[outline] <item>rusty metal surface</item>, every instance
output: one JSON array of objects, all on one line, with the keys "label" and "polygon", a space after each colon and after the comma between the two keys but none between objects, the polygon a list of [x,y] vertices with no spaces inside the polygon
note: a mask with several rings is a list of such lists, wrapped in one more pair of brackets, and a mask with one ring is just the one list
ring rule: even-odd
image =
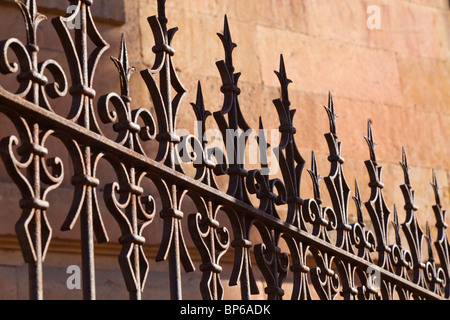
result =
[{"label": "rusty metal surface", "polygon": [[[266,283],[265,291],[268,299],[334,299],[339,295],[348,300],[393,299],[450,299],[450,262],[445,211],[442,207],[436,175],[432,174],[432,185],[435,195],[434,211],[438,238],[435,242],[431,239],[429,223],[425,234],[418,223],[405,149],[401,163],[405,181],[401,188],[405,201],[406,221],[400,225],[396,207],[392,217],[383,197],[382,169],[376,159],[375,144],[370,122],[367,137],[370,159],[366,162],[371,192],[370,199],[363,201],[356,181],[353,199],[359,221],[350,225],[348,217],[351,189],[345,178],[341,143],[338,138],[335,108],[331,93],[325,110],[330,122],[330,132],[325,135],[329,148],[330,173],[323,180],[331,200],[331,207],[325,207],[322,200],[321,179],[313,152],[311,156],[311,168],[307,170],[312,182],[314,198],[303,199],[299,188],[306,162],[297,148],[293,124],[295,112],[289,99],[289,80],[282,55],[279,70],[275,72],[280,82],[281,97],[273,102],[280,119],[280,143],[276,148],[281,177],[270,179],[265,152],[268,147],[261,119],[258,140],[261,169],[248,171],[239,160],[242,145],[246,147],[248,137],[230,136],[229,131],[251,130],[243,116],[239,104],[239,76],[233,64],[234,44],[226,16],[223,33],[218,34],[224,48],[225,59],[216,63],[222,80],[223,108],[213,114],[206,110],[200,82],[192,109],[201,133],[206,131],[206,118],[213,115],[228,149],[209,149],[203,135],[176,136],[176,116],[186,90],[177,75],[172,57],[176,54],[171,44],[177,28],[168,29],[164,0],[158,0],[158,15],[147,18],[155,39],[155,62],[152,68],[139,72],[148,89],[154,106],[155,115],[147,108],[133,108],[129,84],[135,70],[129,63],[125,35],[121,38],[120,53],[112,61],[117,68],[120,82],[120,92],[100,96],[95,106],[96,92],[93,83],[99,60],[109,46],[99,33],[91,14],[92,0],[72,0],[69,4],[77,7],[73,13],[51,20],[64,49],[70,69],[68,73],[54,60],[39,61],[37,26],[46,18],[38,12],[35,0],[15,1],[24,17],[28,42],[12,38],[0,42],[0,73],[17,75],[18,89],[12,93],[0,86],[0,111],[12,120],[20,136],[3,137],[0,145],[2,158],[9,174],[21,192],[20,206],[22,213],[16,224],[16,232],[25,261],[29,266],[29,299],[43,299],[43,267],[52,232],[46,213],[51,204],[47,199],[48,193],[57,191],[64,179],[70,179],[74,189],[73,202],[61,229],[70,232],[78,222],[81,232],[83,288],[84,299],[96,299],[94,241],[107,242],[109,238],[102,216],[110,213],[120,226],[122,250],[118,258],[130,299],[140,299],[150,269],[143,247],[145,240],[142,232],[156,219],[163,219],[162,239],[156,261],[169,261],[170,298],[183,299],[181,271],[191,272],[195,270],[185,239],[187,231],[202,259],[200,291],[204,300],[219,300],[224,298],[221,259],[226,252],[234,252],[234,263],[229,285],[240,287],[241,298],[247,300],[259,292],[253,270],[258,267]],[[73,177],[64,177],[63,160],[49,157],[47,142],[50,137],[60,139],[70,155]],[[106,181],[103,197],[109,213],[100,212],[97,187],[101,184],[96,172],[102,158],[112,166],[117,181]],[[70,113],[64,117],[53,110],[51,101],[68,95],[72,97]],[[186,164],[186,155],[181,154],[189,145],[193,151],[187,161],[195,170],[195,178],[187,175],[180,163]],[[187,197],[193,200],[198,212],[186,216],[181,207]],[[144,145],[150,141],[157,141],[158,151],[155,159],[148,156]],[[293,278],[292,296],[286,296],[283,286],[289,272]],[[112,128],[116,135],[114,141],[101,132],[100,121]],[[218,219],[219,210],[225,213],[232,230],[227,230]],[[219,175],[228,179],[227,190],[220,190],[216,181]],[[262,243],[253,244],[249,239],[252,228],[259,233]],[[142,186],[148,178],[158,190],[147,190]],[[82,23],[72,33],[68,26],[77,18]],[[286,219],[281,219],[280,206],[287,207]],[[395,234],[395,243],[389,242],[388,234],[391,229]],[[153,192],[158,192],[162,207],[156,204]],[[283,239],[289,252],[283,252],[279,245]],[[182,219],[187,219],[188,230],[182,228]],[[407,244],[401,242],[401,231],[406,236]],[[257,196],[257,206],[250,200],[251,196]],[[312,254],[314,265],[306,259]],[[251,253],[257,264],[252,266]],[[95,47],[88,50],[88,41]],[[433,245],[439,255],[434,257]],[[370,217],[370,224],[363,221]]]}]

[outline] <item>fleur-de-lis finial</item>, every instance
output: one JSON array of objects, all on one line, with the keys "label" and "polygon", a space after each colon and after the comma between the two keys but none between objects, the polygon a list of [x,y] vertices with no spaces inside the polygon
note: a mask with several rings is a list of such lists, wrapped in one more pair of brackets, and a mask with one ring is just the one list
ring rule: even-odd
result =
[{"label": "fleur-de-lis finial", "polygon": [[370,157],[372,161],[376,163],[377,161],[376,159],[375,148],[377,144],[378,143],[374,142],[372,130],[371,125],[372,123],[369,119],[368,124],[368,134],[365,138],[370,150]]},{"label": "fleur-de-lis finial", "polygon": [[25,21],[27,34],[27,38],[28,44],[37,45],[36,33],[38,26],[42,21],[48,18],[44,15],[37,12],[36,0],[28,0],[24,3],[19,0],[13,0],[17,4],[21,11]]},{"label": "fleur-de-lis finial", "polygon": [[333,93],[329,92],[328,106],[324,106],[324,107],[327,112],[329,118],[330,124],[330,131],[336,138],[337,134],[336,125],[336,121],[338,117],[339,116],[335,114],[334,105],[332,94]]},{"label": "fleur-de-lis finial", "polygon": [[[287,77],[287,75],[283,55],[280,55],[280,71],[274,71],[278,78],[280,83],[281,91],[281,98],[273,101],[279,116],[280,122],[280,127],[279,129],[282,134],[280,145],[280,149],[284,149],[288,143],[294,141],[293,135],[296,133],[296,129],[293,125],[293,121],[296,111],[295,109],[291,110],[291,103],[289,99],[288,88],[289,84],[293,82]],[[301,159],[300,162],[304,162]]]}]

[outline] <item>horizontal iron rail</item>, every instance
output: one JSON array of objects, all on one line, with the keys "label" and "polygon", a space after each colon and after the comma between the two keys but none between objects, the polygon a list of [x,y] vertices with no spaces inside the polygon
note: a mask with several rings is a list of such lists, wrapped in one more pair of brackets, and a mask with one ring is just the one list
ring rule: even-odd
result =
[{"label": "horizontal iron rail", "polygon": [[[32,117],[42,125],[58,132],[70,135],[79,142],[95,148],[104,153],[108,153],[118,156],[125,161],[130,161],[137,166],[174,182],[179,186],[187,188],[195,192],[199,192],[225,206],[232,206],[237,212],[248,215],[261,221],[269,224],[284,234],[288,235],[313,247],[332,254],[336,258],[362,268],[375,267],[372,263],[334,245],[297,228],[293,225],[276,218],[229,195],[168,167],[152,159],[131,150],[101,135],[91,131],[59,115],[46,110],[11,93],[0,87],[0,105],[27,118]],[[444,300],[444,298],[395,274],[380,268],[379,273],[381,277],[424,298],[435,300]]]}]

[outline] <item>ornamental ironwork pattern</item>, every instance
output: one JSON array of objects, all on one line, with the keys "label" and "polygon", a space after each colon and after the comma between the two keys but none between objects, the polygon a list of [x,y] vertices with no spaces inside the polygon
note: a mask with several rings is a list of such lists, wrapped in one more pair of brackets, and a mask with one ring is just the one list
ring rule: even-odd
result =
[{"label": "ornamental ironwork pattern", "polygon": [[[52,238],[52,228],[47,217],[49,206],[48,195],[69,178],[74,189],[73,202],[61,229],[70,232],[78,222],[81,232],[83,289],[84,299],[96,299],[94,241],[107,242],[109,238],[100,210],[97,190],[101,182],[97,173],[103,159],[113,168],[118,181],[106,181],[103,196],[107,209],[117,222],[122,234],[119,240],[122,247],[118,260],[130,299],[141,299],[149,270],[149,262],[145,253],[143,231],[159,218],[163,220],[163,232],[156,261],[168,261],[171,299],[182,299],[182,271],[191,272],[196,268],[188,250],[196,249],[200,255],[202,276],[199,286],[204,300],[224,299],[221,259],[228,251],[235,254],[229,285],[240,287],[241,298],[247,300],[259,292],[255,276],[256,267],[264,279],[267,299],[335,299],[339,296],[349,300],[408,299],[450,299],[450,258],[445,211],[442,207],[436,173],[431,174],[436,203],[432,208],[436,218],[437,240],[432,240],[429,223],[424,232],[419,225],[405,149],[400,164],[404,173],[404,184],[400,187],[404,197],[405,222],[399,222],[397,208],[389,209],[383,197],[382,168],[376,158],[374,137],[370,121],[366,138],[370,159],[365,162],[369,177],[370,199],[363,201],[356,180],[353,197],[344,173],[344,161],[337,132],[337,117],[331,92],[326,110],[331,130],[325,136],[329,149],[330,173],[325,177],[320,176],[314,151],[308,171],[313,187],[313,198],[303,200],[300,185],[307,162],[297,148],[293,123],[296,110],[291,108],[288,77],[283,55],[276,75],[280,83],[281,97],[273,101],[280,123],[280,142],[274,148],[281,174],[280,178],[270,178],[267,157],[268,143],[261,118],[258,139],[260,169],[247,171],[241,159],[249,138],[245,133],[251,129],[244,118],[239,102],[239,74],[233,65],[233,51],[237,46],[232,40],[229,23],[225,15],[223,33],[218,34],[224,48],[225,59],[216,63],[222,82],[223,108],[213,114],[206,109],[200,81],[195,103],[191,103],[200,135],[177,136],[177,113],[187,91],[178,77],[173,58],[175,51],[172,44],[177,28],[169,29],[164,0],[158,0],[158,15],[147,18],[155,40],[153,68],[139,71],[152,99],[155,118],[150,107],[135,108],[130,92],[130,78],[140,76],[129,62],[126,40],[122,34],[119,56],[111,58],[118,72],[121,92],[99,96],[95,106],[96,91],[93,85],[98,63],[109,46],[97,30],[91,11],[94,0],[71,0],[72,13],[51,20],[64,50],[70,70],[69,74],[54,60],[40,61],[37,26],[47,18],[39,13],[35,0],[15,0],[24,18],[27,38],[26,43],[14,38],[0,41],[0,73],[17,75],[18,89],[13,93],[0,86],[0,111],[12,120],[19,135],[2,138],[0,146],[1,156],[8,173],[21,192],[20,207],[22,212],[16,224],[16,232],[25,261],[29,266],[29,299],[43,299],[43,269],[47,251]],[[49,137],[61,140],[69,154],[74,176],[65,178],[62,158],[48,156],[52,148]],[[208,148],[203,132],[207,130],[206,121],[211,115],[216,122],[227,148]],[[71,99],[70,113],[65,117],[52,107],[52,101],[69,95]],[[198,212],[186,216],[181,208],[186,198],[193,200]],[[151,141],[157,142],[156,158],[148,157],[145,145]],[[331,199],[331,206],[325,206],[322,199],[322,179]],[[283,288],[290,272],[292,276],[292,292],[289,297]],[[101,131],[100,121],[116,134],[112,140]],[[357,214],[357,223],[349,223],[351,199]],[[262,242],[254,244],[250,239],[250,230],[257,230]],[[225,213],[232,230],[227,229],[218,218],[219,212]],[[221,190],[216,179],[220,175],[227,180],[226,190]],[[186,163],[196,170],[193,178],[184,172]],[[188,249],[185,239],[187,231],[196,247]],[[157,189],[146,190],[144,186],[148,179]],[[70,27],[76,18],[80,25],[74,31]],[[391,229],[395,235],[394,243],[388,236]],[[182,227],[182,219],[187,219],[187,230]],[[280,246],[281,239],[288,246]]]}]

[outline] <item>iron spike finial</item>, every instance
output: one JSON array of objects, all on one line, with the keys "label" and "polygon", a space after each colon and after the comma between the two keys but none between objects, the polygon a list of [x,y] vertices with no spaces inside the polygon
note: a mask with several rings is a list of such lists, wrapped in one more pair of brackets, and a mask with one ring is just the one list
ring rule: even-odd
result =
[{"label": "iron spike finial", "polygon": [[370,119],[368,122],[368,133],[365,139],[369,147],[370,151],[370,157],[372,161],[376,163],[377,161],[376,159],[375,148],[377,145],[373,138],[372,126],[372,122]]},{"label": "iron spike finial", "polygon": [[314,195],[315,199],[321,202],[320,184],[320,180],[323,178],[319,175],[318,171],[316,159],[314,150],[313,152],[312,150],[311,163],[311,170],[307,170],[309,173],[311,177],[313,183],[313,187]]},{"label": "iron spike finial", "polygon": [[114,63],[119,72],[121,88],[121,94],[125,97],[129,97],[129,81],[131,77],[132,72],[136,71],[135,67],[130,67],[127,47],[126,44],[125,36],[126,35],[122,34],[121,38],[119,54],[117,58],[112,56],[111,59]]},{"label": "iron spike finial", "polygon": [[441,206],[442,206],[440,198],[440,196],[439,192],[440,188],[438,184],[436,174],[435,169],[432,170],[433,176],[433,180],[431,184],[432,185],[435,196],[436,201],[436,205]]},{"label": "iron spike finial", "polygon": [[328,102],[328,106],[323,107],[326,109],[329,118],[330,124],[330,132],[336,137],[337,137],[336,122],[336,121],[338,117],[335,113],[333,98],[331,91],[329,93]]},{"label": "iron spike finial", "polygon": [[400,247],[402,246],[401,242],[400,231],[400,226],[398,216],[397,208],[395,204],[394,205],[394,220],[392,223],[395,233],[396,244]]},{"label": "iron spike finial", "polygon": [[206,121],[208,117],[212,115],[210,111],[206,110],[204,103],[203,92],[202,88],[201,83],[199,80],[197,86],[197,91],[196,102],[190,104],[193,108],[196,118],[199,124],[198,130],[202,133],[202,136],[205,132],[206,128]]},{"label": "iron spike finial", "polygon": [[37,11],[36,0],[28,0],[24,3],[20,0],[14,0],[14,1],[21,11],[25,22],[26,31],[28,44],[37,46],[37,30],[38,26],[42,21],[47,19],[47,17]]},{"label": "iron spike finial", "polygon": [[224,18],[224,29],[223,34],[217,33],[223,44],[225,51],[225,61],[228,68],[233,74],[234,70],[232,52],[238,46],[232,40],[227,15],[225,15]]},{"label": "iron spike finial", "polygon": [[355,196],[352,197],[356,205],[357,209],[357,214],[358,222],[360,225],[364,225],[364,222],[362,210],[363,201],[362,201],[358,183],[356,179],[355,180]]},{"label": "iron spike finial", "polygon": [[404,173],[405,183],[409,188],[411,186],[410,182],[409,171],[410,169],[407,162],[407,158],[405,148],[403,145],[402,150],[402,160],[400,163]]},{"label": "iron spike finial", "polygon": [[129,62],[127,48],[126,43],[125,36],[126,35],[122,34],[121,39],[119,55],[120,62],[121,62],[126,72],[127,71],[128,71],[129,66]]},{"label": "iron spike finial", "polygon": [[292,83],[292,80],[288,79],[283,55],[281,53],[280,58],[280,67],[279,71],[274,71],[278,78],[281,85],[281,93],[283,103],[288,107],[290,106],[288,86]]}]

